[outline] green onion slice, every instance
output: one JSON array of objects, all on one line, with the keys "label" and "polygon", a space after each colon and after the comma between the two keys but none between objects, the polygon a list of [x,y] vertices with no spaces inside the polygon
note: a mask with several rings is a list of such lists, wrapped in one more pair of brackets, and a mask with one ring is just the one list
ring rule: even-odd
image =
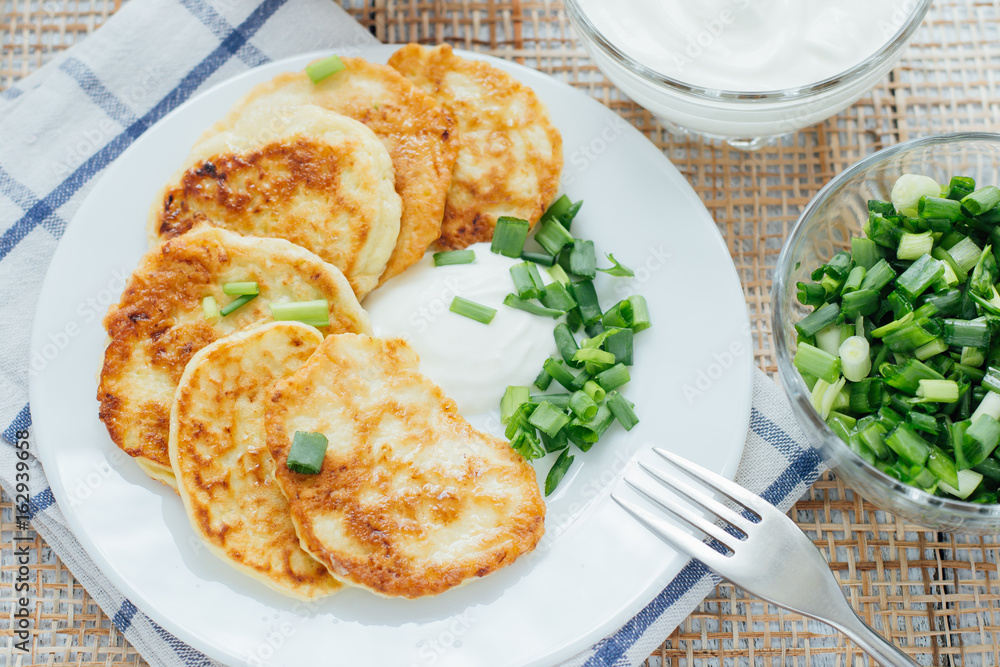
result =
[{"label": "green onion slice", "polygon": [[566,323],[558,323],[554,330],[554,337],[557,349],[565,362],[574,366],[579,366],[580,364],[574,360],[574,354],[579,350],[579,346],[572,332]]},{"label": "green onion slice", "polygon": [[607,259],[612,262],[613,266],[607,269],[601,268],[596,269],[613,276],[622,277],[633,277],[634,273],[631,269],[623,265],[616,259],[612,253],[606,253]]},{"label": "green onion slice", "polygon": [[211,295],[203,298],[202,302],[202,306],[205,319],[213,319],[220,316],[220,310],[216,299]]},{"label": "green onion slice", "polygon": [[569,407],[574,414],[580,419],[586,421],[592,419],[596,414],[598,410],[598,404],[583,390],[579,390],[570,395]]},{"label": "green onion slice", "polygon": [[871,371],[870,345],[865,337],[855,335],[847,338],[839,347],[838,351],[841,362],[843,375],[851,382],[859,382],[865,379]]},{"label": "green onion slice", "polygon": [[615,354],[603,350],[592,348],[583,348],[578,350],[573,354],[572,361],[579,363],[591,363],[606,368],[615,364]]},{"label": "green onion slice", "polygon": [[608,392],[629,382],[630,376],[627,367],[623,364],[619,363],[596,375],[594,379],[601,388]]},{"label": "green onion slice", "polygon": [[521,258],[528,261],[548,267],[552,267],[555,263],[555,256],[544,253],[522,251]]},{"label": "green onion slice", "polygon": [[528,418],[529,423],[536,427],[542,432],[552,437],[570,422],[570,417],[557,407],[547,401],[543,401],[535,409]]},{"label": "green onion slice", "polygon": [[509,294],[504,299],[503,304],[509,307],[525,311],[535,315],[557,318],[565,314],[565,312],[560,310],[549,308],[531,301],[522,299],[515,294]]},{"label": "green onion slice", "polygon": [[593,380],[588,380],[583,387],[583,391],[596,403],[600,403],[605,398],[606,394],[605,390]]},{"label": "green onion slice", "polygon": [[570,293],[577,303],[577,307],[581,318],[584,324],[589,325],[599,321],[602,317],[602,313],[594,285],[592,280],[587,280],[571,283],[568,288]]},{"label": "green onion slice", "polygon": [[543,457],[546,452],[540,441],[534,428],[516,430],[510,446],[526,460],[531,460]]},{"label": "green onion slice", "polygon": [[537,376],[534,382],[534,386],[543,391],[547,390],[551,384],[553,378],[543,367]]},{"label": "green onion slice", "polygon": [[308,301],[280,303],[273,303],[269,306],[273,318],[277,321],[298,321],[316,327],[326,327],[330,325],[329,316],[329,302],[323,299]]},{"label": "green onion slice", "polygon": [[631,306],[633,314],[632,320],[629,327],[636,333],[640,332],[651,327],[650,317],[647,303],[645,298],[641,295],[634,295],[627,298]]},{"label": "green onion slice", "polygon": [[220,315],[226,316],[255,299],[259,295],[255,294],[241,295],[220,309]]},{"label": "green onion slice", "polygon": [[501,423],[506,424],[517,408],[530,400],[530,391],[529,387],[512,385],[507,387],[500,403],[501,411]]},{"label": "green onion slice", "polygon": [[587,240],[575,239],[570,249],[568,257],[568,272],[576,276],[590,278],[596,277],[596,254],[593,241]]},{"label": "green onion slice", "polygon": [[538,230],[535,235],[535,239],[550,255],[557,255],[565,246],[574,243],[574,237],[560,223],[553,219],[549,219],[540,223]]},{"label": "green onion slice", "polygon": [[449,310],[452,312],[488,325],[496,315],[496,310],[461,297],[455,296],[451,304]]},{"label": "green onion slice", "polygon": [[223,292],[228,295],[234,296],[249,295],[255,295],[259,294],[259,287],[257,282],[248,281],[246,282],[233,282],[225,283],[223,287]]},{"label": "green onion slice", "polygon": [[576,302],[570,294],[563,283],[557,281],[545,286],[545,290],[541,297],[542,304],[546,307],[564,312],[568,312],[577,306]]},{"label": "green onion slice", "polygon": [[301,431],[296,431],[288,455],[286,465],[292,471],[305,474],[318,474],[321,470],[328,444],[328,440],[326,436],[320,433]]},{"label": "green onion slice", "polygon": [[607,405],[614,416],[622,425],[629,432],[639,421],[633,409],[633,405],[621,394],[615,391],[608,393],[607,401]]},{"label": "green onion slice", "polygon": [[540,218],[540,222],[543,223],[551,219],[559,222],[569,232],[572,222],[582,205],[583,201],[573,202],[565,195],[561,195],[555,202],[553,202]]},{"label": "green onion slice", "polygon": [[545,291],[545,287],[537,268],[537,266],[533,263],[525,261],[525,262],[511,266],[509,270],[514,283],[517,296],[522,299],[535,299],[540,297]]},{"label": "green onion slice", "polygon": [[310,64],[306,68],[306,73],[315,85],[332,75],[344,69],[345,65],[337,55],[333,55]]},{"label": "green onion slice", "polygon": [[437,252],[433,254],[433,262],[436,267],[455,265],[467,264],[475,262],[475,255],[474,251],[470,249],[460,250]]},{"label": "green onion slice", "polygon": [[561,452],[547,474],[545,482],[545,495],[549,496],[558,486],[571,466],[575,458],[574,456],[569,454],[569,448],[563,448]]},{"label": "green onion slice", "polygon": [[1000,190],[995,186],[986,186],[967,195],[961,199],[961,208],[969,215],[974,216],[982,214],[1000,204]]},{"label": "green onion slice", "polygon": [[569,277],[563,268],[558,264],[553,264],[552,266],[547,268],[549,275],[557,282],[565,286],[569,285],[570,281]]},{"label": "green onion slice", "polygon": [[491,252],[514,258],[520,257],[530,226],[526,220],[505,216],[501,216],[496,222],[491,243]]}]

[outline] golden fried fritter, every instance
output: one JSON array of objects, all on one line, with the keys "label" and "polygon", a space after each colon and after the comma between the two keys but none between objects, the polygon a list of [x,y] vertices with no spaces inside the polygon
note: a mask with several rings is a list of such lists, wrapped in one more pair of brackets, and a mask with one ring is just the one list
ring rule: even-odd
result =
[{"label": "golden fried fritter", "polygon": [[[323,332],[370,332],[370,322],[340,270],[315,255],[285,240],[244,237],[217,227],[200,226],[153,249],[141,259],[118,304],[111,307],[103,322],[110,338],[105,354],[98,392],[99,414],[113,441],[155,478],[176,488],[168,451],[170,412],[178,382],[189,360],[198,350],[228,334],[272,320],[269,303],[327,299],[331,324]],[[261,295],[225,317],[206,319],[202,305],[203,297],[213,296],[221,307],[234,298],[223,294],[225,282],[257,281]]]},{"label": "golden fried fritter", "polygon": [[[312,356],[296,373],[276,383],[266,414],[267,444],[276,464],[276,478],[288,500],[302,547],[325,565],[336,578],[386,596],[418,597],[434,595],[506,566],[536,546],[544,531],[545,509],[533,469],[506,442],[475,430],[458,413],[454,402],[417,370],[418,358],[402,339],[379,340],[365,335],[343,334],[328,336]],[[319,432],[328,437],[329,445],[319,475],[301,474],[287,469],[288,453],[295,431]]]},{"label": "golden fried fritter", "polygon": [[184,232],[203,221],[246,235],[286,239],[311,251],[343,271],[360,300],[376,286],[395,247],[399,232],[401,201],[394,188],[394,168],[385,147],[365,124],[311,104],[283,110],[279,117],[250,117],[196,145],[180,170],[175,174],[151,207],[149,226],[151,245]]},{"label": "golden fried fritter", "polygon": [[551,121],[545,107],[532,90],[505,72],[481,61],[464,59],[454,55],[450,46],[425,47],[409,43],[390,57],[389,64],[442,104],[455,117],[458,124],[458,153],[447,198],[439,246],[446,249],[463,248],[473,243],[490,240],[498,217],[509,216],[528,220],[533,226],[557,193],[563,161],[561,135]]},{"label": "golden fried fritter", "polygon": [[170,458],[184,506],[193,528],[212,553],[239,570],[282,593],[305,599],[331,594],[342,587],[317,560],[301,549],[290,515],[288,503],[274,479],[274,462],[266,448],[264,425],[265,407],[275,381],[298,370],[324,339],[317,329],[297,322],[272,322],[224,337],[202,349],[190,360],[180,381],[172,408],[169,447]]},{"label": "golden fried fritter", "polygon": [[445,201],[456,155],[455,123],[439,104],[390,67],[344,56],[345,69],[315,84],[302,72],[285,73],[252,89],[206,136],[229,129],[249,118],[261,118],[259,124],[266,126],[286,108],[312,104],[348,116],[368,126],[387,148],[395,170],[395,188],[403,202],[398,240],[380,281],[380,285],[417,261],[440,234]]}]

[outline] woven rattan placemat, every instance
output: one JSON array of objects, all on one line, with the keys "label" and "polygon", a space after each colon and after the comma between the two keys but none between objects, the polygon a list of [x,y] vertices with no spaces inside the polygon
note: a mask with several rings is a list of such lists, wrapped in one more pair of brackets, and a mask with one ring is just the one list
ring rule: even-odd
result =
[{"label": "woven rattan placemat", "polygon": [[[741,278],[752,322],[758,366],[773,373],[776,367],[768,326],[770,278],[782,241],[801,209],[826,181],[865,154],[914,136],[963,129],[1000,130],[1000,4],[996,2],[937,0],[899,65],[867,96],[838,117],[790,137],[778,146],[747,154],[697,140],[675,139],[658,127],[649,114],[622,97],[591,63],[569,26],[560,1],[341,0],[346,8],[384,42],[449,42],[460,47],[517,60],[583,89],[621,114],[659,145],[690,181],[717,221]],[[860,614],[926,665],[1000,665],[1000,540],[925,531],[873,510],[831,476],[825,476],[790,513],[822,549]],[[864,665],[862,656],[830,628],[767,605],[723,584],[651,656],[648,665]],[[14,566],[4,557],[0,587],[0,665],[138,665],[145,664],[42,540],[36,539],[33,545],[32,585],[36,599],[32,653],[14,653],[10,637]],[[118,8],[121,0],[61,1],[8,0],[0,5],[0,88],[8,86],[93,30]],[[8,498],[0,502],[0,553],[11,554],[12,520]]]}]

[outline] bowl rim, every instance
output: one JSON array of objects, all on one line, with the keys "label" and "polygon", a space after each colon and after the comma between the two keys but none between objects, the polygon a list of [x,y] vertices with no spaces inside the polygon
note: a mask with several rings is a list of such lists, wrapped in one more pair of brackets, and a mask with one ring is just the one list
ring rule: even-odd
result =
[{"label": "bowl rim", "polygon": [[780,296],[784,292],[790,271],[791,254],[804,235],[806,225],[821,205],[848,180],[889,158],[928,146],[976,141],[996,143],[1000,150],[1000,133],[988,132],[956,132],[916,138],[885,148],[863,158],[837,175],[821,188],[804,209],[787,237],[777,260],[770,296],[772,310],[771,327],[776,353],[780,381],[801,423],[801,416],[806,416],[808,424],[822,439],[825,446],[834,451],[834,458],[856,464],[877,483],[897,495],[902,495],[914,502],[972,519],[1000,518],[1000,505],[985,505],[934,495],[904,483],[884,473],[857,456],[827,425],[819,416],[806,397],[810,394],[804,381],[794,367],[790,348],[778,333],[783,330],[785,316]]},{"label": "bowl rim", "polygon": [[914,0],[915,4],[913,11],[896,33],[868,58],[837,74],[810,84],[782,89],[755,91],[740,91],[697,86],[663,74],[641,63],[624,52],[607,38],[593,23],[579,4],[579,0],[566,0],[565,6],[568,15],[581,33],[585,43],[591,42],[608,57],[649,83],[670,88],[699,99],[713,101],[759,101],[763,100],[786,101],[807,99],[860,79],[871,70],[894,58],[897,51],[908,44],[912,35],[920,25],[933,0]]}]

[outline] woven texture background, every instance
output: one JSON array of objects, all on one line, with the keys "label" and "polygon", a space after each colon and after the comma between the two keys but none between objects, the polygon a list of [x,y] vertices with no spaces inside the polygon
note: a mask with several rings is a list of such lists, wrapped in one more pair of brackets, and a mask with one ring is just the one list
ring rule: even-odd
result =
[{"label": "woven texture background", "polygon": [[[837,117],[750,155],[699,140],[672,137],[605,80],[577,41],[560,2],[408,0],[341,0],[345,7],[383,42],[449,42],[456,46],[522,62],[582,89],[623,115],[658,145],[687,177],[719,225],[741,277],[755,337],[757,365],[771,373],[776,370],[768,323],[770,279],[783,239],[802,208],[826,181],[862,156],[914,136],[964,129],[1000,131],[1000,3],[965,0],[937,0],[896,69],[863,99]],[[875,511],[829,474],[818,482],[790,513],[823,551],[859,614],[925,665],[1000,665],[1000,540],[928,532]],[[862,665],[862,655],[832,629],[765,604],[723,584],[651,656],[648,665]],[[0,665],[141,665],[145,664],[45,544],[36,538],[31,576],[35,601],[33,653],[14,653],[10,639],[14,567],[10,564],[12,523],[8,497],[0,501],[0,553],[7,554],[0,569]],[[0,0],[0,88],[6,87],[94,29],[119,7],[121,0],[61,1]],[[566,147],[566,158],[584,148]]]}]

